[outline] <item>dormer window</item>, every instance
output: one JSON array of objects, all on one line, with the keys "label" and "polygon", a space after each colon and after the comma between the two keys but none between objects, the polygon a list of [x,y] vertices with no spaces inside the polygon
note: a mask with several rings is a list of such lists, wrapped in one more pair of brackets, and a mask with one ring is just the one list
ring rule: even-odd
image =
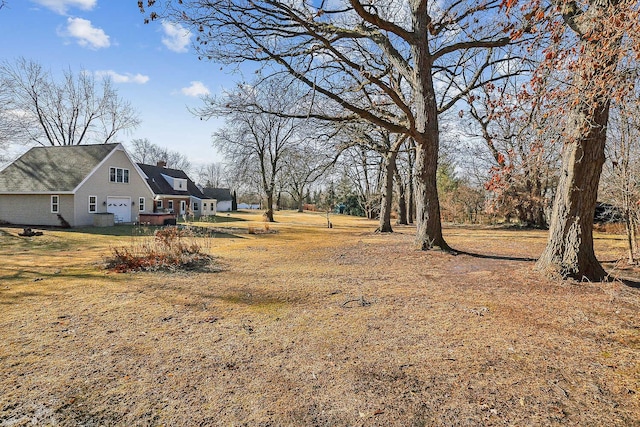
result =
[{"label": "dormer window", "polygon": [[176,178],[174,181],[174,189],[179,190],[185,190],[186,192],[187,186],[187,180],[185,179]]},{"label": "dormer window", "polygon": [[186,191],[187,189],[187,179],[181,178],[177,178],[162,174],[163,178],[170,184],[173,190],[180,191]]}]

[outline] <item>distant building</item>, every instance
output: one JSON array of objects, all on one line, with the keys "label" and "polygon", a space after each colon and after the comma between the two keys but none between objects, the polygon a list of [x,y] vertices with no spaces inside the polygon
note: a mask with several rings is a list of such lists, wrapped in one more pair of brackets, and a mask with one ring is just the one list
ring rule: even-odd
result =
[{"label": "distant building", "polygon": [[218,212],[229,212],[233,210],[233,198],[231,194],[230,189],[226,188],[213,188],[207,187],[202,190],[202,192],[207,199],[215,199],[217,204],[217,208],[216,208]]}]

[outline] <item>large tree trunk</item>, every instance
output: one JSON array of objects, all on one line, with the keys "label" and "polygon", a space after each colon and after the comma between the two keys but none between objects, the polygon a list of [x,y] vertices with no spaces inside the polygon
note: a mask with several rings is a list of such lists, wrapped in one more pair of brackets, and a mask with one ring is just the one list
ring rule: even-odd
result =
[{"label": "large tree trunk", "polygon": [[548,243],[537,263],[537,268],[552,275],[558,274],[564,278],[573,278],[579,280],[602,281],[607,275],[605,271],[596,258],[593,245],[593,224],[599,181],[605,158],[606,128],[609,112],[609,103],[605,102],[593,114],[577,113],[572,125],[573,127],[569,142],[565,144],[562,161],[563,165],[554,204],[550,227]]},{"label": "large tree trunk", "polygon": [[378,232],[393,232],[391,224],[391,215],[393,196],[393,189],[394,175],[397,152],[391,151],[384,156],[385,165],[385,185],[381,202],[379,225]]},{"label": "large tree trunk", "polygon": [[416,221],[417,225],[416,238],[416,245],[422,250],[427,250],[436,247],[445,250],[451,249],[444,239],[442,233],[439,203],[436,181],[436,177],[438,153],[438,148],[437,144],[424,144],[416,143],[416,150],[415,177],[416,201]]},{"label": "large tree trunk", "polygon": [[[429,43],[425,41],[412,45],[412,52],[415,60],[414,71],[414,86],[415,132],[412,136],[416,146],[415,172],[416,222],[417,227],[416,236],[416,245],[422,250],[427,250],[435,247],[445,250],[451,250],[443,237],[436,180],[438,163],[439,141],[438,105],[436,98],[433,80],[433,59],[429,50]],[[413,9],[412,15],[415,33],[427,36],[431,22],[427,8],[429,3],[424,1],[410,2]]]},{"label": "large tree trunk", "polygon": [[595,256],[593,244],[593,224],[599,181],[605,159],[606,129],[609,117],[610,93],[611,76],[615,74],[619,55],[618,48],[622,34],[605,32],[612,10],[619,2],[614,0],[591,3],[585,13],[572,3],[562,10],[565,23],[581,37],[580,49],[581,61],[574,72],[573,80],[574,94],[568,101],[571,107],[563,154],[561,175],[554,203],[548,243],[537,263],[537,268],[551,275],[580,280],[600,281],[606,278],[607,274]]}]

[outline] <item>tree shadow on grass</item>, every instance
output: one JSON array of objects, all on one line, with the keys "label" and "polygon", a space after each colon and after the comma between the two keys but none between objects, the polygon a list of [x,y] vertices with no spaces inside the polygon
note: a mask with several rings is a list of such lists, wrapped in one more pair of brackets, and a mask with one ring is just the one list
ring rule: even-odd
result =
[{"label": "tree shadow on grass", "polygon": [[455,250],[451,251],[456,255],[465,255],[470,256],[476,258],[487,259],[502,260],[524,262],[533,262],[537,261],[537,258],[523,257],[508,256],[491,254],[481,254],[459,250]]},{"label": "tree shadow on grass", "polygon": [[617,279],[626,286],[631,288],[640,289],[640,281],[632,279],[621,278]]},{"label": "tree shadow on grass", "polygon": [[[525,257],[505,256],[499,255],[485,254],[481,254],[459,250],[454,250],[451,252],[455,255],[465,255],[476,258],[485,259],[501,260],[521,262],[536,262],[538,258]],[[631,278],[615,277],[611,277],[611,280],[617,280],[626,286],[631,288],[640,289],[640,278]],[[612,263],[615,261],[601,261],[602,264]]]},{"label": "tree shadow on grass", "polygon": [[[535,262],[539,259],[536,258],[520,257],[501,255],[479,254],[472,252],[454,250],[453,253],[456,255],[467,255],[474,258],[491,259],[505,261],[528,262]],[[617,280],[627,287],[636,289],[640,289],[640,278],[611,277],[611,281]],[[603,264],[607,263],[607,261],[602,261]]]}]

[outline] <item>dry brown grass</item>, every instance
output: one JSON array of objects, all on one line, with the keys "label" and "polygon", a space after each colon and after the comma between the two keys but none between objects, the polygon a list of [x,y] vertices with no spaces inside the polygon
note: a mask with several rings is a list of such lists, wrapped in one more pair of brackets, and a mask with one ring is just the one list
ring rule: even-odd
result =
[{"label": "dry brown grass", "polygon": [[[444,234],[455,248],[473,255],[415,251],[412,246],[413,228],[400,226],[392,235],[373,234],[375,223],[355,218],[332,216],[333,228],[328,230],[323,214],[277,214],[278,223],[269,225],[275,233],[212,239],[209,245],[223,267],[219,273],[108,273],[98,266],[111,247],[137,238],[54,231],[32,238],[17,238],[18,229],[0,229],[0,308],[0,426],[53,425],[144,425],[355,426],[598,425],[640,426],[640,289],[621,282],[579,284],[547,280],[533,270],[532,261],[544,246],[545,232],[449,227]],[[612,261],[625,255],[622,236],[597,235],[599,257]],[[242,221],[215,225],[237,229],[264,229],[259,213],[245,213]]]}]

